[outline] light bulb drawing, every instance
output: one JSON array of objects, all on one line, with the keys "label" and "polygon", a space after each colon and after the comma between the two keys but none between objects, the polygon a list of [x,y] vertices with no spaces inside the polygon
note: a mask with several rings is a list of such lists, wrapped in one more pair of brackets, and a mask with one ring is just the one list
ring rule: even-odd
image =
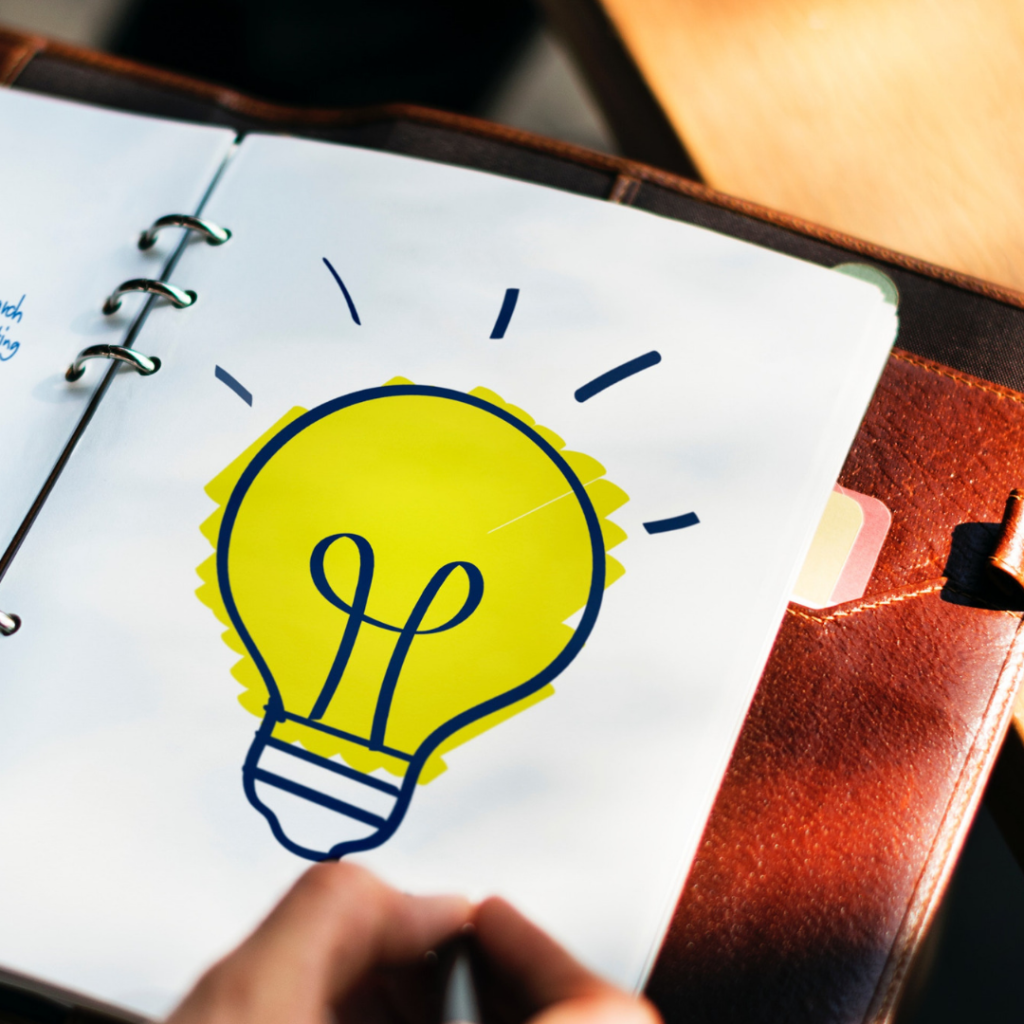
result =
[{"label": "light bulb drawing", "polygon": [[565,449],[562,439],[486,388],[468,393],[396,379],[384,386],[353,392],[310,410],[294,409],[210,483],[206,491],[220,506],[202,528],[217,551],[200,568],[200,597],[228,628],[224,641],[242,658],[231,671],[245,689],[239,701],[261,720],[242,767],[244,793],[285,849],[311,860],[327,859],[380,846],[400,827],[418,785],[427,784],[446,771],[443,754],[554,693],[551,683],[575,659],[597,622],[604,589],[625,571],[606,553],[626,536],[607,516],[628,500],[595,458]]}]

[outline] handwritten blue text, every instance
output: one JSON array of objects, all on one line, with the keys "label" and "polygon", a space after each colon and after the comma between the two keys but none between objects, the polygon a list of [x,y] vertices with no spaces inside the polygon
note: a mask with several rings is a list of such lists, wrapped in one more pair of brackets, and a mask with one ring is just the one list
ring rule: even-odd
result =
[{"label": "handwritten blue text", "polygon": [[0,362],[7,362],[18,352],[21,342],[11,337],[12,324],[21,324],[23,317],[23,311],[22,306],[26,298],[24,294],[15,302],[0,299]]},{"label": "handwritten blue text", "polygon": [[19,323],[22,321],[23,314],[21,308],[23,302],[26,296],[23,294],[15,304],[8,301],[0,300],[0,316],[9,320]]}]

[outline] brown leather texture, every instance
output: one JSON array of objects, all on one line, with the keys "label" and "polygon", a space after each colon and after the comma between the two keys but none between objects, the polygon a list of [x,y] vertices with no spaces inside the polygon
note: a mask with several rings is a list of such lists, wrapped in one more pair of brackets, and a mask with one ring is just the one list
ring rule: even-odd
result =
[{"label": "brown leather texture", "polygon": [[911,957],[937,904],[1010,716],[1024,661],[1020,611],[1009,611],[985,572],[1007,495],[1024,477],[1024,396],[896,350],[890,361],[840,478],[842,485],[878,498],[888,506],[894,519],[865,597],[821,612],[791,604],[736,749],[648,990],[669,1020],[682,1022],[854,1022],[890,1018]]},{"label": "brown leather texture", "polygon": [[[820,612],[791,605],[729,768],[648,990],[669,1023],[851,1024],[891,1018],[907,966],[941,895],[1004,734],[1024,661],[1021,610],[993,585],[986,562],[1005,532],[999,524],[1009,492],[1024,483],[1024,395],[899,350],[891,360],[841,476],[842,485],[881,499],[893,513],[893,524],[864,599]],[[343,126],[402,120],[447,133],[496,141],[595,172],[603,197],[629,206],[651,186],[786,232],[868,258],[989,300],[1023,308],[1024,296],[739,200],[661,170],[465,117],[403,106],[353,111],[296,111],[244,97],[232,91],[74,47],[0,30],[0,84],[26,79],[47,61],[65,71],[105,73],[143,96],[131,110],[171,95],[221,123],[321,135]],[[959,330],[995,331],[988,320],[963,313],[967,297],[957,292]],[[933,329],[918,311],[915,338]],[[722,614],[742,616],[742,597]]]}]

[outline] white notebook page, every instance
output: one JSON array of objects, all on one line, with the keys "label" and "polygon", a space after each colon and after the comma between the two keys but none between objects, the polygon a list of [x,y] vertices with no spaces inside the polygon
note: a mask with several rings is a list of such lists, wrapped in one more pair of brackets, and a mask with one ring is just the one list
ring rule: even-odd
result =
[{"label": "white notebook page", "polygon": [[[398,378],[463,394],[483,385],[601,465],[590,470],[630,496],[606,516],[604,533],[625,573],[608,586],[587,644],[552,682],[555,693],[443,755],[448,769],[416,790],[392,838],[356,858],[406,890],[504,894],[594,968],[626,987],[641,984],[656,953],[804,554],[893,341],[896,317],[871,285],[725,237],[640,212],[480,173],[326,144],[257,136],[247,138],[210,201],[208,215],[235,233],[222,249],[190,248],[174,280],[200,293],[194,308],[150,319],[138,347],[164,360],[158,375],[117,380],[4,586],[3,599],[25,624],[2,650],[10,683],[0,697],[0,818],[21,824],[0,836],[0,962],[150,1013],[165,1010],[207,963],[237,941],[309,862],[287,849],[243,791],[242,768],[261,715],[241,706],[223,626],[197,597],[197,569],[214,551],[199,527],[218,507],[203,488],[295,406],[307,410]],[[299,692],[284,701],[309,716],[305,651],[319,686],[349,617],[313,597],[309,622],[327,623],[327,638],[304,632],[289,591],[258,592],[256,597],[280,613],[267,638]],[[295,501],[269,518],[271,555],[325,505],[331,513],[317,537],[355,531],[346,505],[307,499],[308,469],[271,493]],[[410,560],[459,522],[505,483],[500,459],[463,509],[443,495],[404,519]],[[281,811],[289,840],[328,843],[352,823],[302,800]],[[390,430],[388,417],[328,453],[323,477],[329,489]],[[360,471],[385,490],[421,473],[430,494],[434,457],[408,463],[393,475],[363,458]],[[580,402],[581,387],[635,359],[646,367]],[[352,602],[352,576],[320,554],[335,595]],[[302,782],[301,762],[278,750],[275,770]],[[369,523],[382,581],[394,556]],[[521,600],[531,606],[563,583],[557,572]],[[502,669],[534,635],[505,637]],[[550,513],[530,506],[490,529],[512,530],[517,520]],[[691,513],[700,521],[674,530],[644,527]],[[385,781],[401,779],[352,757],[352,765]],[[296,570],[301,578],[317,553],[300,545]],[[378,644],[381,630],[368,624],[357,644]],[[494,328],[518,289],[502,338]],[[468,636],[473,616],[443,636]],[[349,732],[370,729],[357,713]],[[414,636],[411,659],[429,640]]]},{"label": "white notebook page", "polygon": [[105,297],[127,278],[158,276],[180,232],[168,231],[147,254],[135,246],[140,232],[163,213],[192,213],[233,141],[233,132],[124,114],[0,88],[0,136],[3,140],[0,181],[0,435],[4,441],[0,466],[0,553],[16,530],[91,395],[97,376],[68,388],[62,374],[80,350],[91,344],[118,343],[143,299],[129,296],[118,314],[105,318],[100,311]]}]

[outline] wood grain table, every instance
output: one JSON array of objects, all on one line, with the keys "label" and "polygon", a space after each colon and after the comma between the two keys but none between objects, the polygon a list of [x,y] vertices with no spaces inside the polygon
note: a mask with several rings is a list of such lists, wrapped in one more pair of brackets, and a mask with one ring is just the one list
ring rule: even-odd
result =
[{"label": "wood grain table", "polygon": [[543,0],[550,18],[574,47],[628,154],[687,170],[686,153],[701,178],[714,187],[942,265],[1024,291],[1024,3],[1007,0]]}]

